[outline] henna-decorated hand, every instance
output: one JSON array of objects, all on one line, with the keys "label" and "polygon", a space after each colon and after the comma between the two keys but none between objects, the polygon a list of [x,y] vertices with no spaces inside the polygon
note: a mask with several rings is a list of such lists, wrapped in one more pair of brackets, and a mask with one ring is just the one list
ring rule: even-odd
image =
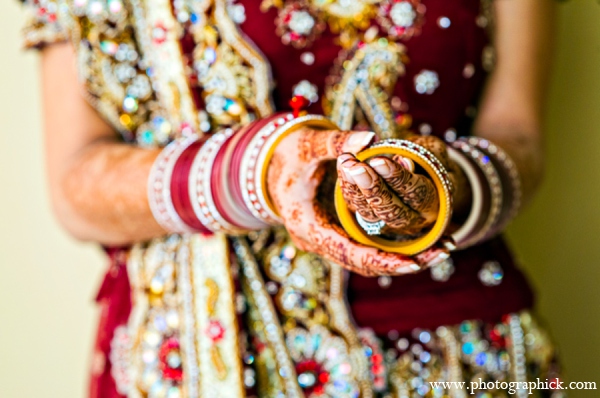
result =
[{"label": "henna-decorated hand", "polygon": [[327,208],[326,200],[319,200],[317,192],[326,175],[326,165],[345,153],[357,153],[370,145],[375,139],[374,133],[364,132],[318,131],[302,129],[287,136],[277,147],[269,167],[268,176],[268,191],[292,239],[299,249],[316,253],[352,271],[366,276],[403,274],[413,272],[449,257],[447,250],[440,245],[430,249],[414,257],[409,257],[398,254],[384,252],[375,248],[362,245],[352,240],[341,227],[335,217],[335,212]]},{"label": "henna-decorated hand", "polygon": [[[359,213],[364,220],[371,222],[383,221],[387,224],[383,232],[404,235],[413,235],[432,225],[436,221],[439,205],[439,199],[434,185],[428,177],[414,172],[414,163],[410,160],[396,155],[392,159],[381,156],[375,157],[365,162],[360,162],[351,154],[346,153],[338,157],[338,176],[344,197],[351,211]],[[445,143],[436,137],[413,136],[407,139],[426,148],[436,156],[448,171],[454,187],[455,211],[461,212],[470,194],[470,188],[462,171],[458,166],[449,160]]]}]

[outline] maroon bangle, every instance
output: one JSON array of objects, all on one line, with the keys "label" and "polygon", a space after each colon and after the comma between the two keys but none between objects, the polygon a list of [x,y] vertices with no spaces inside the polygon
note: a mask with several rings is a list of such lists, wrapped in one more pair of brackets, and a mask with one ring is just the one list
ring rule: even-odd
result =
[{"label": "maroon bangle", "polygon": [[174,167],[171,179],[171,194],[174,207],[177,213],[184,222],[186,224],[195,230],[202,233],[211,234],[211,231],[206,228],[200,221],[195,214],[191,204],[189,192],[189,177],[191,166],[198,151],[204,143],[199,141],[192,144],[181,154]]},{"label": "maroon bangle", "polygon": [[[240,182],[240,173],[241,163],[245,150],[252,139],[253,135],[251,133],[257,125],[263,125],[267,123],[264,119],[250,124],[245,131],[239,131],[243,136],[238,143],[232,154],[230,170],[232,178],[231,185],[232,193],[234,200],[238,203],[243,204],[244,202]],[[247,210],[244,205],[244,210],[250,212]]]},{"label": "maroon bangle", "polygon": [[[227,139],[216,155],[213,165],[212,177],[210,183],[215,206],[225,220],[239,228],[244,228],[244,226],[240,224],[230,216],[229,212],[224,208],[221,193],[223,189],[230,189],[230,187],[222,187],[220,183],[220,177],[222,174],[223,166],[225,158],[225,154],[229,145],[236,140],[238,132]],[[244,202],[240,202],[241,205]]]}]

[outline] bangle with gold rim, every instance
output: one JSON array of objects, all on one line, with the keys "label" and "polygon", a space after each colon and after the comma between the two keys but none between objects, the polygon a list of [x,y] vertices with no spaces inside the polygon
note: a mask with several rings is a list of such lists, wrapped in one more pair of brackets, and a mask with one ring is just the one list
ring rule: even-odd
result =
[{"label": "bangle with gold rim", "polygon": [[262,221],[272,225],[281,225],[282,221],[267,191],[267,175],[268,167],[277,146],[286,136],[304,127],[321,130],[338,129],[335,124],[323,116],[317,115],[305,115],[296,118],[290,113],[280,115],[261,128],[252,139],[245,152],[241,163],[240,184],[245,204],[255,217]]},{"label": "bangle with gold rim", "polygon": [[431,179],[437,191],[439,199],[439,209],[437,219],[429,230],[415,240],[397,241],[377,236],[370,236],[360,226],[355,216],[349,209],[341,191],[339,181],[335,190],[335,202],[336,210],[342,226],[351,237],[358,242],[368,246],[375,247],[385,251],[412,256],[426,250],[437,242],[443,235],[450,221],[452,214],[452,186],[446,169],[433,154],[423,147],[407,140],[390,139],[378,142],[357,154],[356,158],[360,161],[364,161],[375,156],[398,155],[409,159],[422,168]]}]

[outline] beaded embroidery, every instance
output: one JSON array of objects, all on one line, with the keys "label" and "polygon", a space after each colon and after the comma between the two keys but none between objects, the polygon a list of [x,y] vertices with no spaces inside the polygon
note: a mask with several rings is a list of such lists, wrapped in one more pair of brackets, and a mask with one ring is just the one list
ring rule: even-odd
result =
[{"label": "beaded embroidery", "polygon": [[424,20],[425,8],[420,0],[310,0],[296,1],[264,0],[261,4],[261,10],[267,10],[273,6],[279,9],[278,17],[275,21],[277,32],[284,44],[289,44],[299,48],[308,47],[319,37],[327,25],[334,34],[338,35],[337,41],[343,48],[348,49],[356,45],[358,40],[369,41],[379,36],[379,30],[383,31],[382,37],[386,37],[393,40],[408,39],[413,36],[419,34]]}]

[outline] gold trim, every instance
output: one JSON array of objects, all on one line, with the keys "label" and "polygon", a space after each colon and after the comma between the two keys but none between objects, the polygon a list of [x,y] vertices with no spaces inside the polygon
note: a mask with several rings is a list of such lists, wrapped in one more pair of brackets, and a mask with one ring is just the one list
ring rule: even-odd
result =
[{"label": "gold trim", "polygon": [[[198,360],[200,383],[199,391],[201,397],[213,397],[216,391],[226,397],[244,396],[244,391],[242,369],[240,362],[240,349],[238,343],[238,328],[234,303],[234,289],[228,255],[229,251],[226,235],[222,234],[207,236],[196,234],[189,237],[191,253],[191,273],[195,294],[192,298],[192,305],[197,327],[196,332],[196,343],[199,356]],[[209,329],[216,325],[223,329],[223,335],[217,338],[211,337]]]},{"label": "gold trim", "polygon": [[[196,129],[198,125],[197,112],[189,84],[186,77],[185,66],[179,41],[180,31],[180,24],[174,17],[170,0],[132,0],[137,33],[146,68],[151,67],[152,71],[151,79],[153,83],[153,90],[166,114],[170,116],[170,121],[175,124],[175,128],[179,131],[182,124],[187,124]],[[164,37],[157,41],[152,34],[161,28],[164,32]]]},{"label": "gold trim", "polygon": [[223,40],[231,46],[253,69],[253,76],[252,80],[254,91],[256,98],[256,109],[260,117],[265,117],[273,113],[274,109],[272,104],[270,95],[271,87],[271,73],[269,64],[264,57],[247,39],[243,38],[236,26],[228,15],[226,0],[214,0],[215,8],[214,12],[215,16],[215,21]]}]

